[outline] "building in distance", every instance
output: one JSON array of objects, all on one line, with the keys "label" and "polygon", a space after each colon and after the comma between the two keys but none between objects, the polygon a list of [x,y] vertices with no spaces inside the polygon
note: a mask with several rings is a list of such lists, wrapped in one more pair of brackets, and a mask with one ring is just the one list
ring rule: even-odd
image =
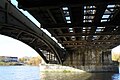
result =
[{"label": "building in distance", "polygon": [[5,56],[0,56],[0,62],[18,62],[18,57]]}]

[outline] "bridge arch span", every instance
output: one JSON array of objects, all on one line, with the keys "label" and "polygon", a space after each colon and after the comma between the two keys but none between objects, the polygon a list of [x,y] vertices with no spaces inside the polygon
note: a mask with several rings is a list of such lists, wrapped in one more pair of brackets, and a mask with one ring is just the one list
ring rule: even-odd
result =
[{"label": "bridge arch span", "polygon": [[47,59],[41,50],[45,50],[54,54],[56,57],[58,61],[58,63],[62,63],[63,54],[62,53],[64,50],[55,42],[45,33],[39,28],[30,20],[22,13],[14,6],[9,2],[6,0],[1,0],[0,3],[1,3],[0,6],[0,34],[2,34],[16,39],[23,42],[24,43],[30,46],[31,47],[40,54],[47,63],[51,62],[48,60]]}]

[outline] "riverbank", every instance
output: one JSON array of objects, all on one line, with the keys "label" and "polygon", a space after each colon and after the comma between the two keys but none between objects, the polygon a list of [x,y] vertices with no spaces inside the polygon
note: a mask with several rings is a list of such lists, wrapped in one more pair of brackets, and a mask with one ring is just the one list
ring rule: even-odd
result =
[{"label": "riverbank", "polygon": [[23,63],[13,62],[0,62],[0,66],[12,66],[21,65],[25,65]]},{"label": "riverbank", "polygon": [[11,66],[16,64],[16,62],[0,62],[0,66]]},{"label": "riverbank", "polygon": [[39,80],[86,80],[90,78],[91,77],[91,73],[80,73],[72,72],[68,73],[60,72],[48,72],[46,73],[42,72],[40,73],[41,79]]},{"label": "riverbank", "polygon": [[54,80],[55,78],[59,80],[65,80],[63,79],[68,80],[72,80],[70,79],[74,80],[77,80],[82,78],[82,80],[85,80],[89,78],[90,76],[91,78],[91,73],[89,73],[85,71],[78,69],[72,67],[59,65],[53,64],[41,64],[40,67],[40,72],[41,80],[48,80],[46,79],[50,80]]},{"label": "riverbank", "polygon": [[78,80],[82,78],[82,80],[85,80],[89,78],[90,76],[91,78],[91,73],[89,73],[85,71],[73,68],[73,67],[59,65],[53,64],[41,64],[40,67],[40,72],[41,80],[56,80],[54,79],[63,80]]},{"label": "riverbank", "polygon": [[85,72],[85,71],[71,67],[67,66],[64,66],[56,64],[41,64],[39,65],[40,67],[40,71],[43,72],[66,72],[64,73],[70,72],[68,73],[73,72],[81,72],[81,73]]}]

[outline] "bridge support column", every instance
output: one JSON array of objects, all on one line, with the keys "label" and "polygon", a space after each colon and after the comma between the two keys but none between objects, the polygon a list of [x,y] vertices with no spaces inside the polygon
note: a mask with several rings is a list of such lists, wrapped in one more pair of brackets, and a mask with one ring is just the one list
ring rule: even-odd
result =
[{"label": "bridge support column", "polygon": [[[108,52],[103,52],[103,49],[96,47],[94,48],[88,47],[86,48],[81,48],[78,50],[76,50],[68,52],[69,54],[68,58],[66,60],[63,64],[64,65],[66,65],[81,69],[90,71],[94,70],[95,71],[103,71],[101,70],[107,71],[111,69],[110,65],[111,67],[112,65],[111,53],[110,51]],[[113,70],[114,72],[114,69]]]}]

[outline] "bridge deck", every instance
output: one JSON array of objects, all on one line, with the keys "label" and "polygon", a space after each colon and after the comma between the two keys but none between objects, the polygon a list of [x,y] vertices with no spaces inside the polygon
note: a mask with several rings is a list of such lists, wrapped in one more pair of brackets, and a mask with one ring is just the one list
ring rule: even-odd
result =
[{"label": "bridge deck", "polygon": [[106,1],[98,0],[93,0],[95,1],[89,0],[90,1],[85,0],[81,1],[82,0],[73,1],[75,0],[63,0],[65,1],[57,0],[34,0],[18,0],[19,4],[19,8],[22,8],[26,10],[32,14],[41,24],[43,28],[47,29],[52,35],[53,36],[57,39],[59,43],[61,43],[63,47],[68,50],[78,49],[81,47],[99,47],[103,49],[111,49],[116,46],[119,45],[120,41],[119,42],[120,38],[120,19],[120,1],[118,0],[113,0],[115,1],[109,0],[111,1],[105,0]]}]

